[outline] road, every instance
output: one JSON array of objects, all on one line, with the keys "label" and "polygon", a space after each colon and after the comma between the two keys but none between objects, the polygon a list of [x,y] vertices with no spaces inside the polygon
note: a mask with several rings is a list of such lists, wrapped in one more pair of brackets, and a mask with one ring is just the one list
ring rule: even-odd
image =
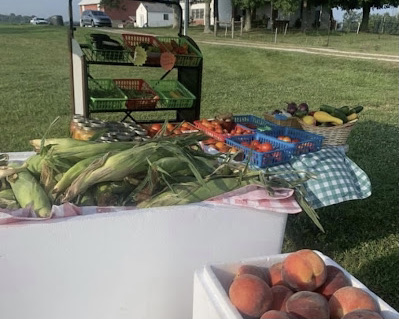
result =
[{"label": "road", "polygon": [[[352,59],[375,60],[388,62],[399,63],[399,56],[397,55],[375,54],[350,51],[343,51],[331,49],[324,48],[308,47],[286,47],[277,45],[263,44],[258,42],[238,41],[229,41],[196,40],[196,44],[202,44],[222,46],[244,47],[246,48],[250,47],[258,49],[271,50],[285,52],[294,52],[304,54],[309,54],[325,56],[332,56],[336,57]],[[136,33],[125,29],[114,29],[106,31],[108,32],[121,34],[122,33]]]}]

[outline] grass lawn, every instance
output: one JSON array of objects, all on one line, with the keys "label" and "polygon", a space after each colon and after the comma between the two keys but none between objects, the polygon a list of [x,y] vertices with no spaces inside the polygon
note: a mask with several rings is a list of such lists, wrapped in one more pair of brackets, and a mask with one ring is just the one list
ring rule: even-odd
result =
[{"label": "grass lawn", "polygon": [[[363,105],[365,109],[358,124],[350,134],[348,155],[369,175],[373,187],[371,196],[365,200],[351,201],[318,210],[326,233],[321,233],[304,214],[289,216],[286,230],[283,251],[290,251],[303,248],[317,249],[335,260],[392,306],[399,311],[399,278],[398,189],[398,65],[394,63],[358,60],[272,51],[241,47],[231,47],[200,44],[204,59],[201,117],[214,116],[217,112],[230,111],[237,114],[252,114],[260,116],[267,111],[285,107],[286,101],[306,102],[315,110],[322,104],[340,105]],[[67,49],[67,29],[62,27],[20,26],[2,26],[0,28],[0,54],[2,61],[0,72],[0,125],[1,129],[0,152],[23,151],[30,150],[28,139],[41,137],[54,117],[61,116],[59,124],[50,134],[54,137],[67,136],[70,117],[69,59]],[[375,53],[397,54],[398,36],[338,34],[330,37],[330,48]],[[154,68],[110,67],[90,67],[94,76],[112,78],[159,78],[159,71]],[[289,34],[290,45],[322,46],[326,38],[321,35]],[[192,37],[199,42],[205,39],[216,39],[211,35],[204,35],[200,29],[192,29]],[[263,41],[254,35],[246,34],[240,41]],[[83,40],[83,33],[93,30],[77,28],[76,37]],[[171,30],[161,29],[157,33],[169,34]],[[222,35],[216,40],[227,41]]]}]

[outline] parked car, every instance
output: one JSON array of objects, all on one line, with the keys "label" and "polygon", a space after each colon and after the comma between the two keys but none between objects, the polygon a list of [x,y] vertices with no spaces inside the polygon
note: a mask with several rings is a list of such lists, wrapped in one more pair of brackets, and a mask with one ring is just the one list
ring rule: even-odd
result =
[{"label": "parked car", "polygon": [[108,15],[102,11],[88,10],[82,12],[80,22],[80,26],[82,27],[89,26],[96,27],[104,26],[108,27],[112,27],[112,21]]},{"label": "parked car", "polygon": [[49,23],[46,19],[37,17],[35,17],[31,19],[30,22],[32,24],[36,25],[45,24],[49,24]]}]

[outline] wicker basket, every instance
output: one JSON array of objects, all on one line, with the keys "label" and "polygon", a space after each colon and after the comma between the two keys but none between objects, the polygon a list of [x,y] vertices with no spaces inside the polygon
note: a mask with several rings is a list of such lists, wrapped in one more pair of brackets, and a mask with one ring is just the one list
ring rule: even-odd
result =
[{"label": "wicker basket", "polygon": [[302,129],[302,127],[298,120],[300,119],[296,117],[290,117],[285,120],[281,120],[275,119],[273,115],[266,113],[264,115],[265,120],[266,120],[273,123],[277,125],[290,127],[300,129]]},{"label": "wicker basket", "polygon": [[324,136],[323,146],[332,146],[345,145],[351,131],[357,122],[357,119],[346,123],[342,125],[335,126],[329,127],[323,127],[305,124],[302,120],[298,119],[298,122],[301,126],[303,130],[320,135]]}]

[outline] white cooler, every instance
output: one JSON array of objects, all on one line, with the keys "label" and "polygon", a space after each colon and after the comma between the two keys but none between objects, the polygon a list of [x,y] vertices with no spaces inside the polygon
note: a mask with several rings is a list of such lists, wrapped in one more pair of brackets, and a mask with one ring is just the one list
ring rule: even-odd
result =
[{"label": "white cooler", "polygon": [[280,253],[284,237],[287,215],[256,210],[199,203],[191,205],[145,209],[82,216],[38,222],[25,222],[0,226],[0,318],[11,319],[72,319],[186,319],[191,317],[193,312],[193,275],[195,270],[208,263],[232,262],[253,256],[261,256]]}]

